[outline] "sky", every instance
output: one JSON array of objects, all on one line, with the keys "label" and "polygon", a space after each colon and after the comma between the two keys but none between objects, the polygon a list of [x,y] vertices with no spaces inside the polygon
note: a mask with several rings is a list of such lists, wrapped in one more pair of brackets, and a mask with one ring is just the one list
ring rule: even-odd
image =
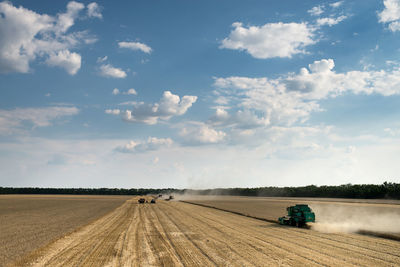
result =
[{"label": "sky", "polygon": [[0,186],[32,187],[203,188],[323,185],[400,182],[400,0],[318,1],[246,1],[232,0],[210,1],[42,1],[0,1]]}]

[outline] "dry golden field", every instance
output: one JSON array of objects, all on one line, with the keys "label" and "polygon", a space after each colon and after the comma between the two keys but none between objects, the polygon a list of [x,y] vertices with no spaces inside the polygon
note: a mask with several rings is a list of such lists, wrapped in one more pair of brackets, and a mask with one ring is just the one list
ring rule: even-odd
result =
[{"label": "dry golden field", "polygon": [[380,238],[348,233],[327,233],[292,227],[284,226],[214,209],[181,202],[160,200],[155,204],[138,204],[137,198],[132,198],[108,214],[86,226],[34,252],[14,265],[51,266],[316,266],[320,265],[331,266],[400,266],[400,242]]},{"label": "dry golden field", "polygon": [[82,196],[60,195],[0,195],[0,266],[4,266],[25,254],[39,248],[73,230],[79,227],[87,224],[113,210],[124,203],[124,201],[131,197],[107,196]]}]

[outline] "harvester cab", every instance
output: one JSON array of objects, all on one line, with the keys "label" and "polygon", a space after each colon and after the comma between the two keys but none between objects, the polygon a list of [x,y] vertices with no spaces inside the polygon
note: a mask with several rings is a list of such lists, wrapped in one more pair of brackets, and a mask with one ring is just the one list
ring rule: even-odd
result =
[{"label": "harvester cab", "polygon": [[307,222],[315,222],[315,214],[307,204],[297,204],[294,206],[287,207],[287,215],[278,219],[280,224],[283,225],[290,225],[300,227],[304,226]]}]

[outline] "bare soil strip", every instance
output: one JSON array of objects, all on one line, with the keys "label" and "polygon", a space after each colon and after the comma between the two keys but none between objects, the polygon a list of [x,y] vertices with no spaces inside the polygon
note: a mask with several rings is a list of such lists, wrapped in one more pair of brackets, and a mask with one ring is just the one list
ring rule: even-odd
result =
[{"label": "bare soil strip", "polygon": [[197,205],[171,201],[159,201],[155,204],[138,204],[137,199],[133,198],[112,212],[78,231],[44,247],[16,264],[38,266],[320,266],[400,266],[400,242],[352,234],[327,234],[304,229],[283,226]]}]

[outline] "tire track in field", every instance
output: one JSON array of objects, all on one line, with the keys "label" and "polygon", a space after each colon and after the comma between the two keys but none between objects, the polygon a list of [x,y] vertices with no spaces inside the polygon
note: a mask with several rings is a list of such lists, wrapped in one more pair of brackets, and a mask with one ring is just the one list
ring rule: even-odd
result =
[{"label": "tire track in field", "polygon": [[[207,233],[207,235],[212,242],[209,242],[208,246],[214,246],[214,251],[219,253],[223,261],[216,263],[220,265],[227,259],[225,258],[229,258],[232,264],[238,264],[242,266],[250,266],[255,264],[253,262],[254,258],[244,254],[248,253],[240,253],[246,251],[244,250],[240,251],[234,247],[237,240],[230,240],[226,238],[220,236],[216,237],[216,233],[212,232],[210,228],[204,228],[204,222],[200,220],[193,220],[192,223],[186,224],[185,220],[189,219],[192,216],[189,214],[184,214],[184,216],[178,216],[176,217],[181,218],[180,223],[181,225],[185,225],[188,227],[187,231],[192,231],[197,230],[196,233]],[[180,213],[180,211],[174,207],[172,214]],[[206,252],[212,252],[209,248]],[[170,208],[170,205],[169,205],[164,208]]]},{"label": "tire track in field", "polygon": [[[210,245],[206,246],[207,247],[202,248],[202,244],[198,244],[200,245],[196,245],[204,254],[208,255],[208,259],[209,258],[217,265],[235,265],[235,261],[229,262],[226,261],[226,254],[222,254],[218,253],[218,254],[215,252],[219,252],[218,247],[216,247],[212,250],[210,250]],[[212,235],[212,234],[208,229],[204,231],[204,229],[193,229],[193,227],[198,225],[192,223],[191,221],[189,222],[185,222],[183,223],[181,219],[177,225],[181,230],[182,232],[186,232],[192,230],[197,230],[200,232],[204,233],[204,232],[208,233],[207,238],[211,239],[216,239],[215,235]],[[276,254],[269,254],[268,257],[270,257],[268,261],[266,262],[269,262],[269,266],[273,266],[272,261],[271,263],[271,258],[277,262],[275,265],[283,266],[286,260],[285,257],[280,258],[277,259],[273,256],[276,256]],[[261,265],[265,263],[265,261],[259,261],[259,265]],[[188,217],[186,213],[183,217]],[[257,248],[255,249],[259,252],[261,251]],[[188,227],[187,230],[184,230],[185,227]],[[200,221],[202,225],[204,222]],[[224,238],[227,238],[226,234]],[[255,247],[250,244],[249,243],[250,246]],[[206,240],[209,241],[208,239]]]},{"label": "tire track in field", "polygon": [[117,241],[122,228],[126,225],[126,221],[128,214],[127,210],[131,208],[131,202],[127,202],[123,206],[116,214],[117,216],[109,218],[105,221],[101,222],[104,224],[94,228],[83,236],[83,238],[79,238],[74,242],[72,247],[68,246],[48,261],[45,265],[54,266],[62,266],[73,262],[83,266],[95,263],[99,266],[104,265],[108,260],[114,249],[115,244]]},{"label": "tire track in field", "polygon": [[[112,212],[89,225],[83,228],[79,231],[71,234],[43,248],[36,252],[36,256],[32,255],[35,259],[30,264],[34,266],[52,266],[79,265],[83,266],[88,265],[87,260],[93,260],[93,255],[99,255],[100,252],[96,252],[96,249],[102,251],[100,256],[95,259],[104,265],[107,260],[107,257],[113,249],[110,249],[114,246],[119,233],[118,229],[126,216],[126,212],[131,207],[131,202],[127,201],[121,206]],[[104,241],[108,239],[109,243]]]},{"label": "tire track in field", "polygon": [[161,212],[160,206],[154,206],[153,214],[155,215],[168,239],[171,244],[174,248],[182,262],[183,266],[197,266],[201,265],[206,266],[212,266],[216,264],[211,262],[210,263],[208,256],[196,247],[193,246],[193,243],[186,238],[186,233],[175,226],[177,225],[173,223],[170,217],[165,216],[165,214]]},{"label": "tire track in field", "polygon": [[[288,254],[293,258],[294,262],[298,262],[301,258],[306,261],[302,264],[309,265],[319,265],[322,263],[314,259],[318,256],[307,252],[303,250],[302,253],[297,253],[295,254],[292,252],[294,247],[304,248],[303,247],[285,240],[278,237],[277,239],[288,243],[286,247],[282,244],[277,244],[277,242],[272,243],[256,237],[253,233],[243,233],[243,229],[249,226],[245,225],[238,225],[234,227],[228,226],[226,218],[233,215],[228,213],[228,216],[224,216],[225,218],[224,222],[222,223],[216,221],[211,219],[214,223],[219,224],[219,227],[217,227],[211,223],[211,224],[203,219],[211,220],[205,216],[209,209],[204,207],[199,207],[207,210],[201,211],[201,218],[195,217],[199,220],[203,220],[203,223],[208,225],[208,227],[212,228],[219,232],[223,235],[229,235],[226,231],[227,228],[231,229],[230,236],[233,238],[242,235],[242,240],[251,240],[251,243],[260,242],[280,249],[284,251]],[[237,219],[244,218],[251,221],[252,219],[241,216]],[[323,263],[323,257],[319,255],[319,257]],[[184,211],[188,216],[191,212]],[[216,214],[225,212],[221,211],[217,211]],[[225,230],[225,231],[218,230],[221,228]],[[336,261],[333,257],[331,260]],[[308,254],[308,256],[304,256],[304,254]],[[185,205],[190,205],[189,203]],[[236,214],[232,216],[237,216]]]},{"label": "tire track in field", "polygon": [[149,225],[148,231],[151,235],[153,241],[152,243],[155,247],[156,252],[159,258],[162,265],[165,266],[183,266],[182,259],[178,253],[174,245],[168,238],[161,224],[158,220],[153,213],[153,207],[143,206],[148,222],[148,227]]},{"label": "tire track in field", "polygon": [[[183,230],[182,226],[181,226],[174,220],[172,216],[168,216],[163,209],[161,209],[157,207],[157,210],[165,220],[170,222],[169,223],[170,227],[172,226],[172,232],[181,233],[182,233],[183,238],[184,237],[186,241],[184,243],[186,244],[181,244],[182,247],[187,249],[182,250],[189,255],[187,256],[193,259],[194,264],[200,263],[205,264],[202,266],[215,266],[217,263],[206,253],[204,249],[201,248],[195,241],[188,232],[188,231]],[[195,260],[193,258],[196,256],[197,260]],[[196,251],[201,253],[195,253]]]},{"label": "tire track in field", "polygon": [[317,232],[312,231],[312,235],[308,230],[300,229],[296,229],[299,231],[293,231],[293,229],[284,229],[287,227],[282,227],[281,231],[291,235],[295,235],[297,238],[305,240],[316,241],[320,244],[329,247],[333,247],[337,249],[342,250],[347,254],[358,254],[363,258],[367,257],[377,261],[377,263],[380,262],[398,264],[400,260],[400,256],[391,252],[383,250],[379,251],[370,246],[365,247],[358,244],[343,242],[334,238],[330,238],[325,234],[320,234]]},{"label": "tire track in field", "polygon": [[[227,232],[225,227],[218,227],[205,221],[200,217],[196,217],[194,220],[200,222],[201,228],[198,229],[199,232],[207,232],[209,238],[217,241],[229,247],[235,255],[235,256],[239,256],[248,262],[247,265],[251,264],[257,266],[263,266],[262,262],[268,261],[271,262],[272,255],[264,253],[256,247],[250,243],[248,238],[239,238],[238,232],[233,233]],[[190,217],[190,213],[185,213],[181,208],[173,207],[183,213],[184,215],[179,217]],[[193,227],[194,223],[188,223],[189,227]],[[196,227],[200,227],[197,224]]]},{"label": "tire track in field", "polygon": [[[254,249],[254,246],[252,245],[258,241],[267,244],[269,243],[264,240],[255,240],[254,237],[243,235],[238,229],[247,227],[247,223],[234,228],[230,227],[229,228],[227,224],[231,221],[226,221],[225,224],[222,224],[217,227],[214,221],[214,224],[207,222],[203,216],[209,209],[205,208],[201,208],[206,210],[194,210],[193,213],[197,215],[192,215],[197,221],[201,221],[202,226],[206,225],[205,229],[200,229],[200,231],[206,231],[210,232],[210,228],[217,232],[221,236],[223,240],[232,240],[239,239],[243,243],[244,243],[243,247],[245,252],[247,249],[247,254],[250,253],[249,257],[254,261],[256,257],[257,253],[260,253],[260,249]],[[298,262],[303,260],[305,265],[316,264],[320,264],[316,262],[315,263],[314,259],[305,257],[301,255],[296,255],[292,253],[290,249],[286,249],[282,247],[275,244],[269,244],[269,246],[272,246],[275,250],[272,255],[269,253],[261,252],[263,255],[258,257],[263,258],[267,257],[269,258],[275,254],[277,249],[285,252],[287,254],[285,256],[291,255],[297,263]],[[180,207],[179,211],[185,214],[180,217],[190,217],[192,213],[185,210],[183,210],[189,208],[187,207],[178,206]],[[260,265],[259,260],[254,264]],[[225,231],[230,228],[230,232]],[[215,234],[210,236],[215,237]],[[217,213],[221,213],[219,210]],[[241,216],[236,218],[242,218]],[[174,208],[177,209],[176,205]],[[247,218],[246,218],[248,220],[252,220]],[[265,249],[265,245],[263,248]]]}]

